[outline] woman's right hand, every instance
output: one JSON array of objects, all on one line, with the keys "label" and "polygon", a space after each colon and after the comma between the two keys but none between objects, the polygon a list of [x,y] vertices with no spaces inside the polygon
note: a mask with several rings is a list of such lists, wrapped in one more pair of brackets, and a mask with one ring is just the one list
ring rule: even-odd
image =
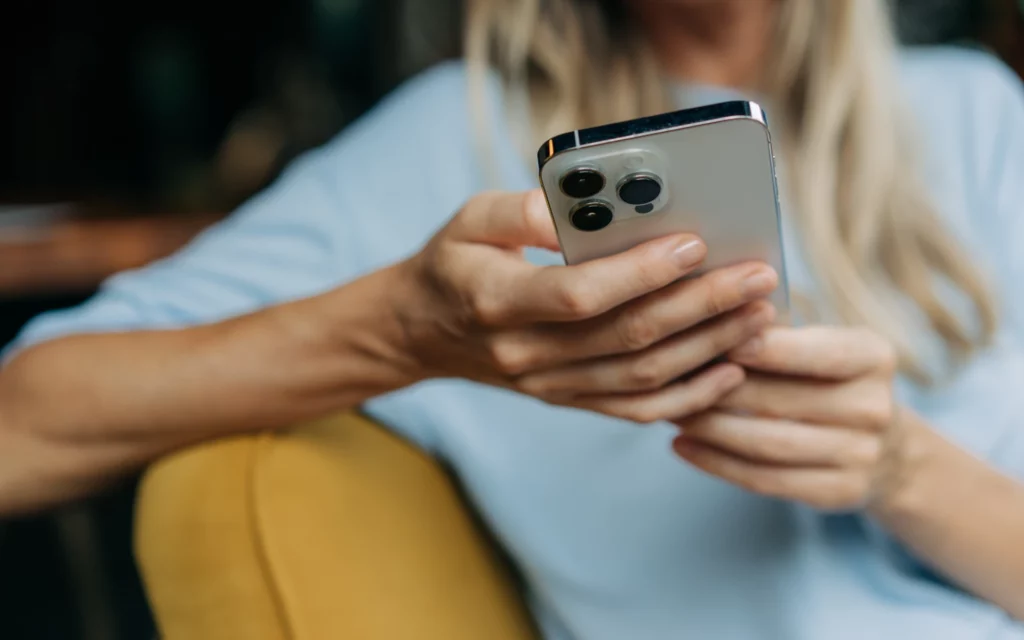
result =
[{"label": "woman's right hand", "polygon": [[461,377],[518,390],[549,402],[582,408],[643,423],[683,417],[708,408],[743,381],[743,369],[732,363],[704,365],[747,340],[774,320],[774,308],[764,299],[777,285],[777,274],[764,263],[744,263],[683,280],[700,265],[707,251],[700,239],[686,234],[654,240],[619,254],[573,266],[535,266],[523,259],[522,248],[532,246],[558,251],[557,237],[541,191],[522,193],[489,192],[474,197],[419,253],[398,267],[404,283],[399,312],[407,339],[406,348],[421,370],[421,377]]}]

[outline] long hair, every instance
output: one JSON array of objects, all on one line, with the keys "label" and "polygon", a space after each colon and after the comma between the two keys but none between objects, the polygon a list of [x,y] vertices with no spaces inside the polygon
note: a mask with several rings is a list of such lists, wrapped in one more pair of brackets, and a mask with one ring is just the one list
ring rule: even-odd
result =
[{"label": "long hair", "polygon": [[[924,382],[935,377],[920,356],[919,330],[921,319],[944,346],[952,364],[961,362],[990,341],[997,327],[996,304],[981,274],[941,221],[919,178],[914,138],[903,111],[896,75],[896,45],[885,0],[782,0],[773,44],[771,69],[760,88],[773,103],[773,125],[787,167],[785,188],[795,204],[794,217],[803,248],[828,309],[843,323],[870,326],[894,343],[904,372]],[[512,111],[520,104],[530,129],[522,137],[533,145],[558,132],[670,110],[663,79],[641,32],[618,0],[468,0],[464,44],[472,92],[479,97],[488,68],[500,73]],[[970,305],[966,317],[939,290],[953,286]]]}]

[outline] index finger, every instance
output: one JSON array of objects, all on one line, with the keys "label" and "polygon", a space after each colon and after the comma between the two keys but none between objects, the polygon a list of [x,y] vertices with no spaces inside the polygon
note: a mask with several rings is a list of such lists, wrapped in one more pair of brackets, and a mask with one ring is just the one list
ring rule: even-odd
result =
[{"label": "index finger", "polygon": [[530,321],[570,321],[591,318],[606,312],[631,300],[666,286],[680,279],[698,266],[706,254],[706,247],[698,237],[688,234],[679,234],[647,242],[615,255],[574,265],[541,267],[523,273],[512,281],[505,295],[518,319]]},{"label": "index finger", "polygon": [[872,371],[896,369],[895,352],[887,342],[866,328],[825,326],[795,327],[775,326],[765,330],[757,337],[729,353],[731,360],[747,368],[766,372],[824,379],[846,379],[864,375]]}]

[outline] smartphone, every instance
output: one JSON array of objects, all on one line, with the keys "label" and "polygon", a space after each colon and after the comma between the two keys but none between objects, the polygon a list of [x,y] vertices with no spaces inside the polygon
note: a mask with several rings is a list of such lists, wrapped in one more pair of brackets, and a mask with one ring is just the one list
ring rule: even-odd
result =
[{"label": "smartphone", "polygon": [[538,152],[540,181],[547,198],[566,263],[573,264],[618,253],[646,241],[683,231],[699,235],[707,245],[708,257],[693,277],[712,269],[750,260],[764,261],[777,271],[781,283],[770,299],[781,314],[789,312],[789,293],[785,270],[779,200],[772,143],[764,110],[752,101],[732,101],[559,134],[543,144]]}]

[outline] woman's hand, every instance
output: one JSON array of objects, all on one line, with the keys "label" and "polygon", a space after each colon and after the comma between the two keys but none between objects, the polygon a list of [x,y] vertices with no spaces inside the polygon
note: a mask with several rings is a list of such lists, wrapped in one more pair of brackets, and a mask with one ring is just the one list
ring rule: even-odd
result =
[{"label": "woman's hand", "polygon": [[659,239],[614,256],[574,266],[533,266],[522,257],[522,249],[530,245],[557,251],[558,241],[542,193],[534,191],[522,194],[486,193],[473,198],[416,256],[399,266],[402,276],[395,299],[406,336],[405,348],[424,377],[462,377],[519,390],[554,403],[574,406],[640,422],[683,416],[708,408],[743,380],[743,369],[736,364],[720,363],[688,378],[679,379],[757,334],[773,320],[773,308],[763,299],[777,286],[777,276],[769,266],[758,263],[744,264],[683,280],[701,264],[706,250],[699,238],[684,235]]},{"label": "woman's hand", "polygon": [[[798,329],[773,327],[729,355],[748,370],[747,380],[708,411],[678,422],[683,432],[673,443],[680,456],[702,470],[751,491],[828,510],[867,509],[880,525],[928,564],[962,586],[1024,621],[1024,557],[1019,550],[1024,528],[1024,485],[947,440],[913,412],[896,410],[891,390],[897,360],[888,342],[867,330],[818,326]],[[979,408],[978,420],[986,420],[984,408]]]},{"label": "woman's hand", "polygon": [[683,432],[674,442],[676,453],[696,467],[756,493],[800,502],[826,510],[846,510],[876,506],[889,498],[902,483],[902,442],[892,392],[892,381],[897,367],[894,351],[884,339],[865,329],[816,326],[805,328],[774,327],[730,353],[730,359],[748,369],[747,380],[708,411],[678,422]]}]

